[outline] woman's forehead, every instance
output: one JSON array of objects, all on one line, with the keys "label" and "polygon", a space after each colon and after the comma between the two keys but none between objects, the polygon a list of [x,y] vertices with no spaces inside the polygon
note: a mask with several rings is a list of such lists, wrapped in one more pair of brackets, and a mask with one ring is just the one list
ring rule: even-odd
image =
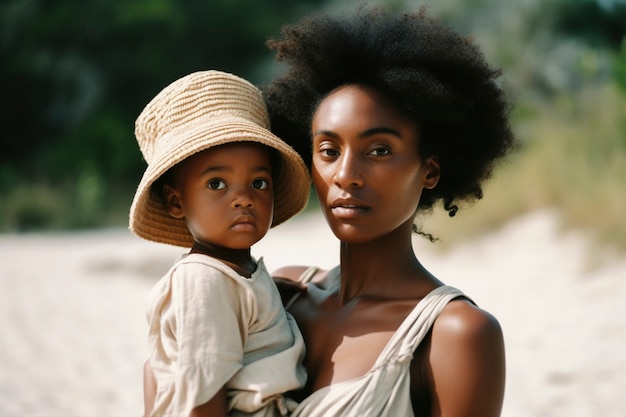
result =
[{"label": "woman's forehead", "polygon": [[363,129],[382,128],[402,124],[408,124],[417,129],[416,124],[406,116],[397,103],[381,91],[373,87],[356,84],[349,84],[331,91],[320,103],[313,118],[313,130],[322,129],[330,129],[348,122],[355,127],[360,125]]}]

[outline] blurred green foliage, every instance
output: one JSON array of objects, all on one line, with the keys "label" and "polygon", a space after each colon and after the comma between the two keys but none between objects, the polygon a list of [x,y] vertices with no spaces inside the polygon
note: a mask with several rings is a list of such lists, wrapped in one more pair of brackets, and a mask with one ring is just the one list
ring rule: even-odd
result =
[{"label": "blurred green foliage", "polygon": [[431,231],[449,243],[470,238],[486,230],[500,226],[508,220],[527,211],[550,207],[558,209],[565,226],[589,231],[601,246],[605,244],[626,250],[626,132],[626,0],[468,0],[469,8],[459,8],[457,0],[441,0],[432,4],[449,23],[477,39],[485,49],[488,59],[503,68],[505,84],[515,104],[513,115],[514,127],[522,145],[521,150],[502,166],[491,181],[486,184],[484,201],[477,203],[480,208],[463,207],[453,221],[437,211],[431,222]]},{"label": "blurred green foliage", "polygon": [[[6,0],[0,3],[0,122],[3,128],[0,156],[0,231],[125,225],[132,195],[145,166],[133,135],[134,120],[146,103],[167,84],[191,71],[217,69],[236,73],[257,84],[269,81],[280,69],[264,44],[283,24],[292,22],[311,10],[352,7],[358,0],[254,0],[66,0],[57,2],[40,0]],[[421,4],[459,31],[478,40],[490,61],[504,70],[504,85],[516,104],[513,115],[515,128],[524,146],[512,165],[529,172],[514,178],[505,173],[509,185],[502,190],[516,190],[514,198],[498,198],[500,216],[512,216],[541,205],[558,205],[572,222],[606,230],[606,220],[595,225],[588,219],[618,217],[622,237],[626,235],[625,201],[621,164],[626,154],[626,124],[622,108],[626,108],[626,0],[424,0],[381,0],[388,8],[413,10]],[[586,189],[591,183],[581,180],[581,173],[595,176],[595,193]],[[549,182],[530,173],[540,169],[552,176]],[[538,178],[532,185],[522,179]],[[583,204],[586,198],[595,204]]]},{"label": "blurred green foliage", "polygon": [[[218,69],[238,74],[254,82],[268,79],[272,57],[263,42],[279,30],[282,24],[318,7],[322,0],[293,1],[287,0],[142,0],[73,0],[55,1],[33,0],[5,0],[0,5],[0,49],[2,57],[0,71],[0,123],[3,127],[3,145],[0,154],[0,186],[4,191],[0,213],[0,230],[18,230],[47,227],[75,227],[92,226],[104,222],[111,212],[128,205],[145,166],[133,136],[135,118],[154,95],[172,81],[191,72],[204,69]],[[123,195],[111,195],[116,189]]]}]

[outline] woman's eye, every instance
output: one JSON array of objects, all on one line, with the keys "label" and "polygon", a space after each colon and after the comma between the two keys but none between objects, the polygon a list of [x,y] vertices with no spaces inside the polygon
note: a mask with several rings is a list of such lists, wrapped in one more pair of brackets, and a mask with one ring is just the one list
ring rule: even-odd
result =
[{"label": "woman's eye", "polygon": [[339,152],[336,150],[332,148],[325,148],[320,150],[320,154],[323,156],[328,157],[335,157],[339,155]]},{"label": "woman's eye", "polygon": [[218,190],[226,188],[226,185],[224,181],[217,179],[215,179],[208,182],[208,188],[214,190]]},{"label": "woman's eye", "polygon": [[261,190],[266,189],[269,187],[269,181],[264,179],[258,179],[252,182],[252,188]]},{"label": "woman's eye", "polygon": [[376,148],[372,150],[369,154],[371,155],[378,156],[385,156],[390,154],[390,149],[382,147],[380,148]]}]

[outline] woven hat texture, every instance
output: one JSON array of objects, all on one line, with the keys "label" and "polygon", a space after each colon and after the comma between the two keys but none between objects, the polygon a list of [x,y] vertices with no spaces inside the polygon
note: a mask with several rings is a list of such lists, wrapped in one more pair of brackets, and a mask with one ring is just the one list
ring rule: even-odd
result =
[{"label": "woven hat texture", "polygon": [[186,226],[184,219],[177,219],[170,216],[162,200],[151,193],[150,188],[156,180],[173,166],[196,153],[218,145],[242,141],[257,142],[278,150],[282,160],[282,167],[274,182],[274,214],[272,227],[278,225],[302,210],[308,201],[310,181],[309,173],[301,157],[291,147],[269,131],[269,116],[260,91],[254,85],[235,75],[218,71],[199,71],[176,80],[150,101],[138,117],[135,124],[135,135],[147,166],[132,202],[129,218],[129,229],[137,235],[148,240],[185,247],[192,247],[193,239]]}]

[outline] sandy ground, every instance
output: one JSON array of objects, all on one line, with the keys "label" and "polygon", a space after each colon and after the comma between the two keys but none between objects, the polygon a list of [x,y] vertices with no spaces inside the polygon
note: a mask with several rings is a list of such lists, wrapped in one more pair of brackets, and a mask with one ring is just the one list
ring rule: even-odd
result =
[{"label": "sandy ground", "polygon": [[[55,234],[0,235],[0,331],[0,416],[59,416],[94,417],[138,416],[142,413],[141,367],[146,356],[144,299],[151,286],[181,252],[178,248],[146,242],[121,229],[83,233]],[[460,288],[501,321],[507,343],[508,379],[503,416],[626,417],[626,259],[618,257],[604,263],[587,245],[585,236],[576,233],[560,234],[553,212],[537,212],[514,221],[498,231],[442,254],[418,237],[415,246],[422,262],[443,281]],[[253,251],[258,256],[262,253],[270,270],[282,265],[302,263],[329,266],[336,264],[337,243],[319,216],[303,215],[272,231]]]}]

